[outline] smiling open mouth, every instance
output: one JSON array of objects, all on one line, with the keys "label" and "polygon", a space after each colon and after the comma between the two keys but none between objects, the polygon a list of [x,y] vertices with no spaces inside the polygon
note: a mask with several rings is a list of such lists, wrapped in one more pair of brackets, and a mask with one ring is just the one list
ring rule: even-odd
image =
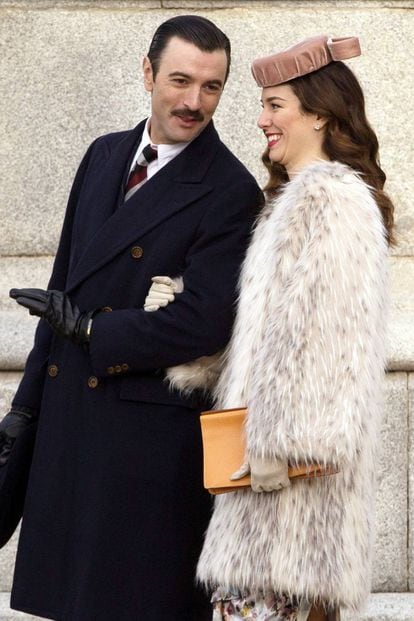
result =
[{"label": "smiling open mouth", "polygon": [[282,134],[270,134],[266,136],[268,143],[269,148],[277,144],[281,138],[282,136]]}]

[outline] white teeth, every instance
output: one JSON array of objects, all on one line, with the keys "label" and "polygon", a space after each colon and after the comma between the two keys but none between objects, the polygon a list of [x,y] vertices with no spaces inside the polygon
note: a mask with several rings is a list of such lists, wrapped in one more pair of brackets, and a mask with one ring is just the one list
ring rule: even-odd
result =
[{"label": "white teeth", "polygon": [[267,136],[268,142],[277,141],[281,138],[281,135],[279,134],[272,134],[274,135],[269,135]]}]

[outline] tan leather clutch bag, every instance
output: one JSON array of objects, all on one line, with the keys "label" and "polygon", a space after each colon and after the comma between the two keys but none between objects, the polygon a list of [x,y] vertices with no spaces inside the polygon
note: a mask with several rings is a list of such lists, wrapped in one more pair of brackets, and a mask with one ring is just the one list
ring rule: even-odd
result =
[{"label": "tan leather clutch bag", "polygon": [[[204,464],[204,487],[212,494],[218,494],[235,491],[239,488],[250,487],[250,474],[237,481],[230,481],[231,474],[239,469],[245,458],[245,442],[244,425],[247,412],[247,408],[236,408],[224,410],[215,410],[203,412],[200,417],[203,444]],[[316,464],[312,465],[289,467],[289,478],[294,479],[317,477],[335,474],[337,470],[330,468],[323,468]]]}]

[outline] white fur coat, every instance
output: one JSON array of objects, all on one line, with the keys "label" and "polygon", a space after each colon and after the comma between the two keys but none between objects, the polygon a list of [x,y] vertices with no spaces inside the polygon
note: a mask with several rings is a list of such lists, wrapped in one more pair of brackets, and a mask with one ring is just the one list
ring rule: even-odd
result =
[{"label": "white fur coat", "polygon": [[314,462],[337,465],[341,473],[320,479],[295,481],[289,488],[273,493],[236,492],[217,497],[198,567],[198,579],[206,585],[282,591],[359,609],[369,593],[373,522],[374,462],[381,408],[381,393],[385,360],[384,337],[387,309],[386,240],[380,212],[367,185],[349,168],[337,162],[317,162],[302,170],[265,209],[258,223],[242,271],[238,314],[217,391],[217,407],[229,408],[247,405],[249,413],[246,429],[249,456],[286,457],[292,463]]}]

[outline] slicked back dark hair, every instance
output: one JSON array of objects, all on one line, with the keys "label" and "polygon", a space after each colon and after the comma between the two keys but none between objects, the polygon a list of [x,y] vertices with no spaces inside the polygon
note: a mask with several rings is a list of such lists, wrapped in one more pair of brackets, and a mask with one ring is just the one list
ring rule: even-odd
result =
[{"label": "slicked back dark hair", "polygon": [[171,38],[176,37],[193,44],[202,51],[211,52],[218,50],[224,50],[227,57],[227,68],[225,80],[227,80],[230,68],[231,56],[231,48],[229,39],[214,23],[203,17],[195,15],[184,15],[174,17],[166,21],[159,26],[154,35],[149,48],[148,55],[152,67],[154,79],[159,69],[160,63],[163,52]]}]

